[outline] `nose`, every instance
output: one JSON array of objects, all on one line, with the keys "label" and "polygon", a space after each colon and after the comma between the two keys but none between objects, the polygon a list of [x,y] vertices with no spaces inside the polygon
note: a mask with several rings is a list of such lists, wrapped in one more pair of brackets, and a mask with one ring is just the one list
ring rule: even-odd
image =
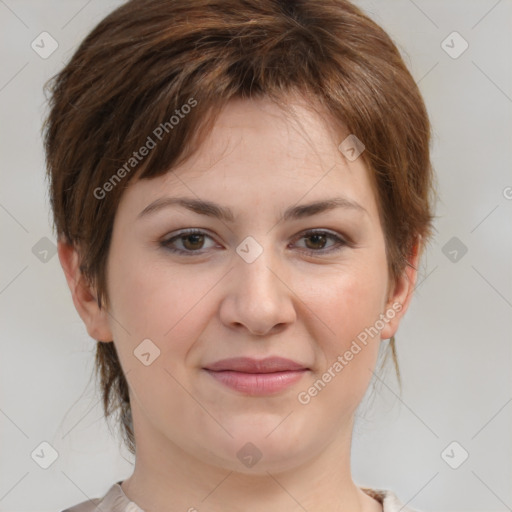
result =
[{"label": "nose", "polygon": [[235,256],[234,267],[229,274],[229,285],[220,307],[220,317],[223,324],[232,329],[245,330],[252,334],[261,336],[276,333],[281,331],[296,320],[295,300],[293,290],[285,269],[285,264],[278,261],[278,257],[273,255],[271,249],[266,248],[257,259],[249,263],[237,254]]}]

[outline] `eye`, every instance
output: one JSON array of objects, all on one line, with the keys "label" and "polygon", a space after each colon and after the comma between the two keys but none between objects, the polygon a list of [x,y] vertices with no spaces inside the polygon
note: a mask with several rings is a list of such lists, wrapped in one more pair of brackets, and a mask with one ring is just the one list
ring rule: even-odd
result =
[{"label": "eye", "polygon": [[[212,238],[201,230],[193,229],[183,231],[177,235],[161,242],[162,246],[173,252],[181,254],[200,253],[199,249],[203,248],[205,238]],[[171,246],[177,241],[183,245],[184,249],[177,248]]]},{"label": "eye", "polygon": [[[311,230],[302,234],[299,240],[303,239],[310,240],[310,243],[306,243],[306,248],[304,252],[316,255],[335,252],[344,247],[342,246],[348,245],[346,241],[335,233],[323,230]],[[325,250],[326,243],[328,239],[334,240],[335,244],[329,249]]]},{"label": "eye", "polygon": [[[203,254],[205,239],[214,239],[205,232],[197,229],[190,229],[182,231],[176,235],[160,242],[160,244],[168,250],[174,253],[190,256],[196,254]],[[310,230],[303,233],[297,240],[305,239],[309,241],[303,251],[309,254],[320,255],[335,252],[339,250],[348,244],[345,240],[336,234],[323,230]],[[328,249],[324,249],[328,240],[333,240],[335,243]],[[175,247],[176,243],[181,244],[182,248]]]}]

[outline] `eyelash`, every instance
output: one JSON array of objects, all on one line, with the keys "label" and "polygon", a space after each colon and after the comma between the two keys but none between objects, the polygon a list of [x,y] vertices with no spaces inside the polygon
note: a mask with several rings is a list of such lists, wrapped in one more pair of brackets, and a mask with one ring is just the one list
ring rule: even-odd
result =
[{"label": "eyelash", "polygon": [[[345,246],[349,245],[347,241],[335,234],[324,230],[310,230],[303,233],[296,239],[299,240],[302,238],[317,235],[325,235],[329,238],[334,239],[337,243],[337,247],[331,248],[326,250],[324,249],[315,250],[309,249],[302,249],[301,252],[304,252],[310,255],[316,255],[329,254],[340,251]],[[210,238],[213,238],[202,230],[194,229],[189,229],[183,231],[176,235],[166,240],[160,242],[161,246],[170,251],[179,254],[187,256],[201,255],[205,251],[195,251],[178,249],[170,246],[174,241],[192,235],[205,235]]]}]

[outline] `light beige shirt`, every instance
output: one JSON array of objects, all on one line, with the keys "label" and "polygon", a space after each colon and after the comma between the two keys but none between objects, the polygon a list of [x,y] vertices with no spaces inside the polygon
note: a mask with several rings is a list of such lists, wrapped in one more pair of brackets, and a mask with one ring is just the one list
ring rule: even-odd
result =
[{"label": "light beige shirt", "polygon": [[[61,512],[144,512],[144,510],[128,498],[121,487],[122,480],[113,484],[107,492],[102,498],[95,498],[80,503],[64,510]],[[402,505],[395,494],[389,490],[360,488],[367,494],[378,501],[383,505],[383,512],[414,512],[416,511]]]}]

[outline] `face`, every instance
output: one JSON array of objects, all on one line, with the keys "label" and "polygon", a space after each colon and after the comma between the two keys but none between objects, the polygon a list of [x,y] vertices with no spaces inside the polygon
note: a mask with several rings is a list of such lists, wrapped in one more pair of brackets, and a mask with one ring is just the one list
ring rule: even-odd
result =
[{"label": "face", "polygon": [[[349,439],[354,413],[367,388],[375,366],[380,340],[392,337],[407,306],[414,275],[389,283],[384,238],[378,214],[375,192],[362,158],[348,161],[337,147],[349,134],[336,132],[323,118],[295,100],[293,119],[269,100],[235,100],[222,112],[207,140],[190,160],[163,176],[135,182],[125,191],[116,215],[107,268],[109,299],[108,314],[94,309],[94,300],[86,307],[76,302],[92,337],[114,341],[128,384],[138,446],[145,439],[158,439],[163,451],[172,446],[208,463],[231,470],[254,473],[289,469],[315,456],[330,443]],[[216,209],[168,202],[177,197],[215,203]],[[257,360],[247,367],[218,361],[241,357]],[[285,358],[297,364],[269,362],[269,366],[258,366],[258,361],[273,357]],[[333,208],[303,208],[310,203],[338,200]],[[252,468],[246,456],[262,457]]]}]

